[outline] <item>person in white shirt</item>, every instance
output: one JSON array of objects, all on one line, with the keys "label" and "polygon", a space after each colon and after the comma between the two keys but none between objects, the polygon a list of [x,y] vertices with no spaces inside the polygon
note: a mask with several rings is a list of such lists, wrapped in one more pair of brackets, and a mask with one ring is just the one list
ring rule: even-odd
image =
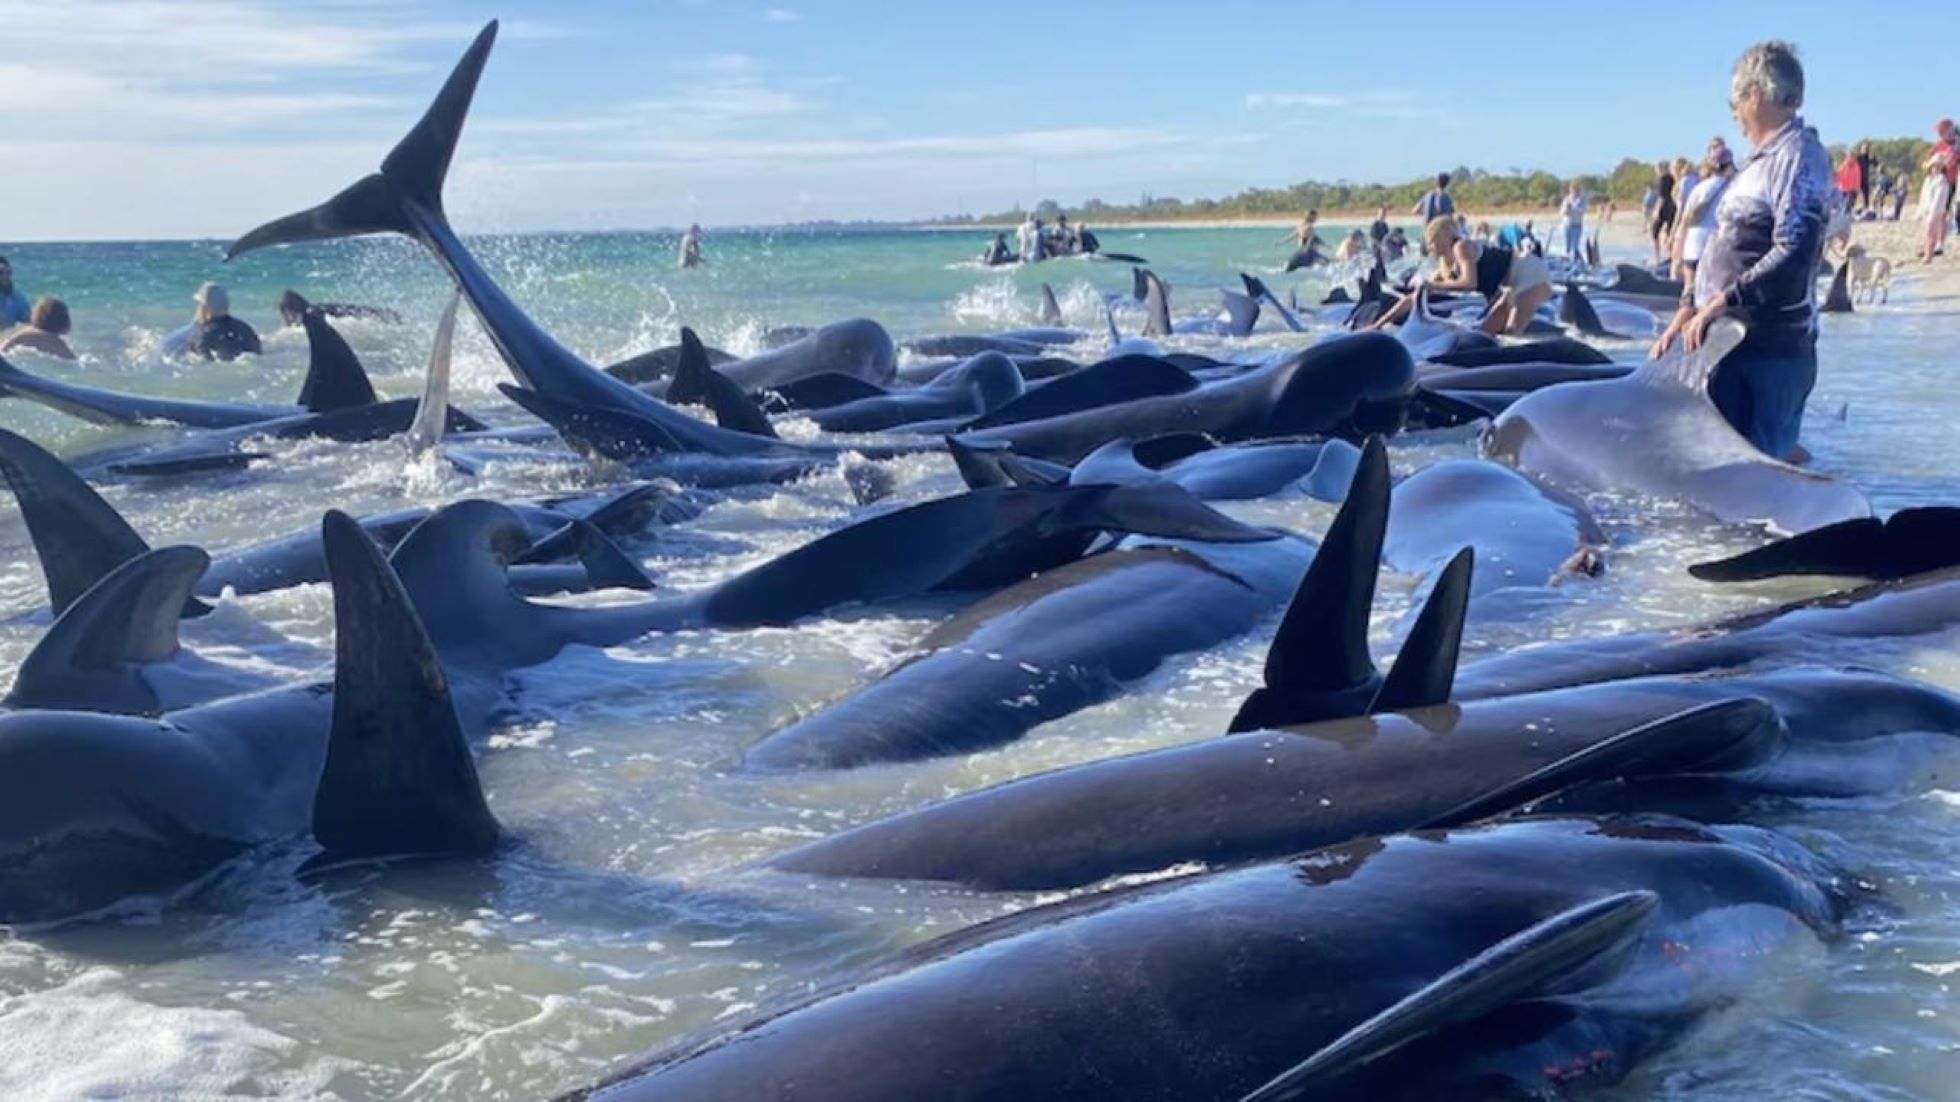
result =
[{"label": "person in white shirt", "polygon": [[1582,193],[1580,183],[1576,180],[1569,184],[1568,191],[1561,204],[1560,212],[1563,237],[1568,256],[1576,260],[1582,255],[1584,218],[1587,210],[1587,199]]},{"label": "person in white shirt", "polygon": [[1017,231],[1017,243],[1020,260],[1024,263],[1031,263],[1041,259],[1041,233],[1039,224],[1030,212]]},{"label": "person in white shirt", "polygon": [[1680,224],[1683,228],[1677,237],[1672,256],[1672,277],[1686,281],[1690,277],[1716,227],[1717,210],[1729,183],[1736,173],[1733,154],[1719,136],[1709,143],[1699,180],[1682,205]]}]

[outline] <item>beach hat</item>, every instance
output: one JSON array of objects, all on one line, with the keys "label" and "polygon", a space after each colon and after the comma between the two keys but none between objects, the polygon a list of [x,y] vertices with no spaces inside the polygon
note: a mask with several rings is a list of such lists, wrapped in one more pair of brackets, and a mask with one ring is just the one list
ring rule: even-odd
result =
[{"label": "beach hat", "polygon": [[229,312],[229,303],[228,294],[222,286],[214,282],[206,282],[200,285],[193,297],[194,302],[215,314],[224,314]]}]

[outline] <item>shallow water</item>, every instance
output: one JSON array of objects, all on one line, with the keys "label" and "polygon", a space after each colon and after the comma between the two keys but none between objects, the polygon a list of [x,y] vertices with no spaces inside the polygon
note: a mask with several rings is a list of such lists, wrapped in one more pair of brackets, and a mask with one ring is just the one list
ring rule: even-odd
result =
[{"label": "shallow water", "polygon": [[[1040,728],[1016,746],[968,757],[804,778],[748,777],[730,770],[741,751],[788,719],[860,684],[955,606],[922,604],[781,630],[683,633],[564,657],[515,677],[518,715],[482,758],[483,782],[517,845],[497,860],[295,880],[301,845],[239,861],[169,903],[133,903],[117,920],[0,938],[0,1098],[532,1099],[575,1087],[642,1053],[921,939],[1032,901],[903,886],[825,884],[747,870],[755,860],[849,825],[1020,774],[1217,734],[1257,677],[1267,631],[1164,668],[1135,693]],[[1960,977],[1960,782],[1945,789],[1889,800],[1790,809],[1774,820],[1878,886],[1891,907],[1824,951],[1779,965],[1761,996],[1634,1077],[1616,1098],[1953,1098],[1960,1037],[1951,985]],[[672,339],[683,320],[723,347],[753,350],[766,327],[871,315],[903,335],[1031,323],[1041,280],[1053,283],[1072,324],[1099,328],[1099,293],[1127,290],[1128,268],[1076,260],[994,273],[971,264],[983,234],[711,236],[705,271],[672,271],[673,240],[641,235],[534,237],[480,241],[488,266],[553,333],[593,360],[612,360]],[[219,267],[216,243],[17,247],[9,253],[26,291],[61,293],[75,309],[84,364],[72,370],[24,356],[22,366],[130,390],[288,402],[305,367],[304,338],[278,333],[258,363],[177,368],[155,360],[156,338],[185,319],[189,291],[204,278],[225,279],[244,318],[269,330],[277,290],[401,308],[410,324],[342,327],[389,394],[415,393],[443,286],[434,264],[403,242],[363,241],[273,252]],[[1960,448],[1947,422],[1956,318],[1914,314],[1912,287],[1901,285],[1892,306],[1829,319],[1806,441],[1821,467],[1857,480],[1882,508],[1959,499],[1950,479]],[[219,549],[315,524],[326,505],[362,512],[475,495],[517,498],[594,483],[592,473],[512,462],[474,479],[411,464],[389,443],[280,445],[279,462],[219,477],[113,486],[104,491],[154,545],[189,540]],[[1482,625],[1470,645],[1481,652],[1560,637],[1686,623],[1819,590],[1805,581],[1720,589],[1688,580],[1685,563],[1750,546],[1754,537],[1652,502],[1595,501],[1612,540],[1606,574],[1523,620]],[[700,520],[634,547],[667,585],[703,585],[812,538],[852,515],[848,489],[835,475],[718,503]],[[235,601],[186,633],[204,655],[294,676],[318,663],[331,641],[331,595],[319,586]],[[1241,269],[1273,277],[1286,252],[1263,230],[1103,231],[1104,248],[1144,254],[1173,286],[1179,313],[1210,305]],[[44,604],[40,577],[16,509],[0,504],[0,618]],[[72,454],[138,437],[83,425],[31,404],[2,402],[0,424]],[[1952,640],[1847,648],[1844,659],[1960,686]],[[457,404],[497,412],[502,366],[466,320],[456,362]],[[1228,512],[1318,535],[1332,509],[1301,496],[1226,507]],[[925,456],[901,463],[903,496],[927,497],[957,486],[949,461]],[[1396,446],[1399,472],[1468,453],[1467,443]],[[0,624],[0,669],[12,671],[41,629]],[[1385,642],[1414,581],[1388,577],[1377,625]],[[1299,284],[1310,302],[1327,286],[1317,276]]]}]

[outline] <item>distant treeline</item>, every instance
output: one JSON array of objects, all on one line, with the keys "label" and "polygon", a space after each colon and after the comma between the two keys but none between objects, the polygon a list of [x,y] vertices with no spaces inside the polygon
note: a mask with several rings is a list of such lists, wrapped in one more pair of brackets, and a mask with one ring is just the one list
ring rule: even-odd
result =
[{"label": "distant treeline", "polygon": [[[1282,188],[1251,188],[1221,199],[1145,196],[1136,204],[1116,204],[1097,198],[1067,208],[1049,198],[1036,205],[1034,216],[1048,220],[1065,211],[1082,222],[1104,222],[1293,217],[1310,208],[1330,214],[1370,214],[1384,203],[1394,215],[1406,214],[1433,184],[1433,177],[1396,184],[1367,184],[1309,181]],[[1557,209],[1570,179],[1542,171],[1498,173],[1461,166],[1451,171],[1451,194],[1460,211]],[[1583,190],[1595,202],[1610,198],[1624,208],[1636,210],[1653,177],[1655,162],[1626,158],[1608,174],[1577,176]],[[1931,143],[1919,138],[1870,139],[1871,152],[1877,163],[1899,181],[1915,185]],[[992,214],[954,216],[938,220],[943,224],[1018,223],[1028,213],[1020,208]],[[1847,147],[1832,146],[1833,168]]]}]

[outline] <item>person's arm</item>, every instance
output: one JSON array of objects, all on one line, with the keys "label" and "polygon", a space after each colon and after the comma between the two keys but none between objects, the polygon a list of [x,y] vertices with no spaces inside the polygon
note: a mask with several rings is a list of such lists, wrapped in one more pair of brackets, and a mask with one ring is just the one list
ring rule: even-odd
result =
[{"label": "person's arm", "polygon": [[1440,272],[1428,281],[1432,289],[1454,291],[1472,290],[1476,287],[1475,260],[1467,243],[1460,240],[1453,245],[1449,275],[1445,276]]}]

